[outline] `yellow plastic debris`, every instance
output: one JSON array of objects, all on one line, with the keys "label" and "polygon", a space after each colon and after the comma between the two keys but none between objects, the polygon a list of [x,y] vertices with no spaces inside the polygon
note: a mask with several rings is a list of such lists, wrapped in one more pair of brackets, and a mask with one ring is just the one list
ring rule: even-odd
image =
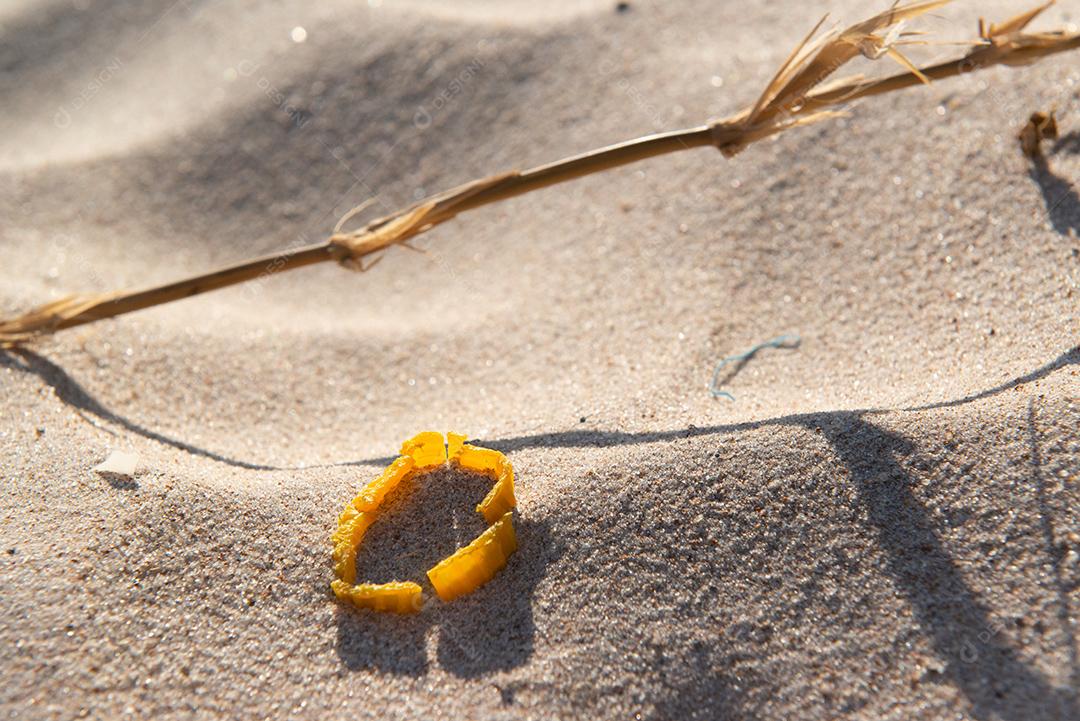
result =
[{"label": "yellow plastic debris", "polygon": [[335,580],[331,585],[334,594],[341,600],[352,604],[358,608],[366,608],[378,611],[387,611],[404,614],[418,612],[422,607],[422,590],[418,584],[411,582],[393,582],[382,584],[366,584],[352,585],[341,580]]},{"label": "yellow plastic debris", "polygon": [[484,517],[489,524],[495,522],[516,506],[516,500],[514,492],[514,477],[512,467],[509,462],[504,460],[503,467],[500,472],[499,478],[488,494],[476,508]]},{"label": "yellow plastic debris", "polygon": [[496,483],[486,497],[476,508],[485,518],[489,524],[495,522],[516,505],[513,470],[512,465],[501,452],[461,443],[453,446],[449,455],[451,461],[463,469],[483,473],[496,479]]},{"label": "yellow plastic debris", "polygon": [[505,456],[500,452],[463,443],[452,456],[451,460],[464,469],[484,473],[494,478],[498,478],[498,473],[502,464],[507,462]]},{"label": "yellow plastic debris", "polygon": [[355,582],[355,561],[357,549],[363,537],[375,518],[374,513],[357,513],[352,517],[341,524],[333,535],[331,539],[334,544],[333,559],[335,563],[335,571],[338,577],[350,584]]},{"label": "yellow plastic debris", "polygon": [[416,468],[429,468],[441,465],[446,462],[446,450],[442,434],[434,431],[420,433],[403,443],[400,452],[402,456],[410,456],[415,462]]},{"label": "yellow plastic debris", "polygon": [[[412,582],[394,582],[383,584],[355,584],[357,549],[385,498],[405,478],[418,471],[432,469],[447,463],[448,456],[443,436],[436,432],[423,432],[403,443],[400,457],[390,464],[379,477],[368,483],[339,515],[337,531],[332,535],[334,571],[337,577],[330,585],[336,597],[359,608],[405,613],[420,611],[423,601],[421,586]],[[501,452],[465,444],[466,436],[448,432],[449,460],[462,469],[483,473],[495,480],[492,489],[476,508],[491,526],[478,538],[429,570],[427,576],[444,602],[470,592],[487,582],[506,564],[508,556],[516,550],[516,539],[512,523],[512,510],[515,505],[513,467]]]},{"label": "yellow plastic debris", "polygon": [[447,432],[448,458],[451,461],[455,461],[462,449],[467,438],[465,435],[452,432]]},{"label": "yellow plastic debris", "polygon": [[358,511],[373,511],[380,505],[388,493],[394,489],[415,467],[416,463],[412,457],[402,455],[389,465],[380,476],[367,484],[353,501],[351,505]]},{"label": "yellow plastic debris", "polygon": [[355,583],[356,577],[355,562],[357,549],[346,542],[336,543],[332,556],[334,563],[334,570],[339,579],[349,584]]},{"label": "yellow plastic debris", "polygon": [[347,522],[357,517],[359,514],[351,501],[343,510],[338,519],[338,524],[339,528]]},{"label": "yellow plastic debris", "polygon": [[346,542],[354,546],[358,546],[367,530],[374,521],[376,517],[374,513],[368,512],[361,513],[355,512],[355,514],[339,525],[337,530],[331,537],[332,541],[335,545],[339,543]]},{"label": "yellow plastic debris", "polygon": [[442,601],[449,601],[459,596],[473,591],[493,578],[495,574],[505,566],[508,558],[517,548],[511,513],[506,513],[468,546],[463,547],[428,571],[427,575]]}]

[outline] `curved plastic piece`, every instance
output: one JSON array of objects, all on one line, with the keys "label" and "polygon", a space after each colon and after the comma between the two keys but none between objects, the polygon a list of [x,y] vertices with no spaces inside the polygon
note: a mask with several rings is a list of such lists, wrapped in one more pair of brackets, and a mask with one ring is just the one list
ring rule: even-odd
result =
[{"label": "curved plastic piece", "polygon": [[448,433],[449,455],[441,433],[423,432],[406,441],[401,448],[402,455],[390,464],[380,476],[368,483],[339,515],[337,529],[332,536],[335,579],[330,585],[336,597],[359,608],[404,613],[418,612],[423,604],[422,589],[414,582],[394,582],[382,584],[355,584],[357,549],[383,501],[409,474],[443,465],[448,459],[462,469],[485,474],[495,480],[492,489],[476,508],[490,525],[478,538],[429,570],[427,575],[442,600],[446,601],[471,592],[488,581],[506,565],[507,559],[518,547],[512,521],[512,510],[515,504],[513,466],[501,452],[469,445],[462,434]]},{"label": "curved plastic piece", "polygon": [[[476,508],[489,524],[494,523],[517,505],[514,490],[514,478],[512,465],[501,452],[462,443],[451,445],[450,460],[463,469],[483,473],[495,479],[496,483],[484,499]],[[452,437],[458,434],[447,434]]]},{"label": "curved plastic piece", "polygon": [[388,611],[398,613],[414,613],[419,611],[423,606],[422,590],[418,584],[411,582],[393,582],[382,584],[366,584],[352,585],[340,579],[331,582],[331,588],[338,599],[352,604],[358,608],[366,608],[378,611]]},{"label": "curved plastic piece", "polygon": [[514,492],[514,478],[512,465],[504,459],[497,481],[484,499],[476,508],[484,517],[489,524],[494,523],[501,518],[516,506],[516,498]]},{"label": "curved plastic piece", "polygon": [[467,438],[465,435],[452,432],[447,432],[448,458],[452,462],[456,460],[462,449]]},{"label": "curved plastic piece", "polygon": [[[359,510],[358,512],[351,501],[348,505],[347,504],[338,518],[338,526],[339,528],[359,515]],[[339,531],[335,531],[335,538],[338,532]]]},{"label": "curved plastic piece", "polygon": [[334,571],[338,578],[346,583],[351,584],[356,582],[356,575],[355,564],[357,549],[350,544],[346,543],[339,543],[334,546],[332,557],[334,562]]},{"label": "curved plastic piece", "polygon": [[461,595],[472,592],[488,581],[505,566],[508,558],[517,548],[511,513],[506,513],[471,543],[460,549],[428,571],[427,575],[442,601],[449,601]]},{"label": "curved plastic piece", "polygon": [[482,448],[463,443],[451,459],[461,468],[487,474],[493,478],[497,478],[502,464],[508,462],[501,452],[490,449]]},{"label": "curved plastic piece", "polygon": [[429,468],[443,464],[447,461],[446,450],[442,434],[434,431],[420,433],[403,443],[400,452],[402,456],[410,456],[418,469]]},{"label": "curved plastic piece", "polygon": [[353,515],[348,513],[348,508],[342,517],[349,516],[338,528],[331,538],[334,547],[333,556],[335,572],[339,579],[351,584],[355,582],[356,574],[355,564],[357,549],[367,530],[374,521],[376,516],[372,513],[363,513],[357,512],[353,508]]},{"label": "curved plastic piece", "polygon": [[409,456],[400,456],[386,468],[380,476],[367,484],[352,502],[352,506],[358,511],[372,511],[379,507],[385,498],[416,466],[415,460]]}]

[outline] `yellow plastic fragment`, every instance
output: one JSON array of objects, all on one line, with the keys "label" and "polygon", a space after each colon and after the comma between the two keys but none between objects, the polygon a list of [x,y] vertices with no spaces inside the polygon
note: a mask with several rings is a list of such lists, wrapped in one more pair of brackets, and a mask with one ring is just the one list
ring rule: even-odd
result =
[{"label": "yellow plastic fragment", "polygon": [[358,608],[366,608],[378,611],[388,611],[398,613],[412,613],[420,611],[423,604],[421,586],[412,582],[393,582],[382,584],[366,584],[352,585],[339,579],[332,582],[331,587],[336,597],[340,600],[351,603]]},{"label": "yellow plastic fragment", "polygon": [[352,502],[352,506],[358,511],[373,511],[380,505],[388,493],[394,489],[415,467],[416,463],[411,456],[400,456],[386,468],[380,476],[367,484]]},{"label": "yellow plastic fragment", "polygon": [[339,515],[337,529],[332,536],[335,579],[330,585],[336,597],[359,608],[405,613],[418,612],[422,605],[422,589],[414,582],[394,582],[383,584],[355,584],[357,549],[385,497],[405,478],[415,471],[433,469],[449,460],[465,470],[483,473],[495,480],[494,486],[477,508],[491,526],[478,538],[429,570],[427,575],[439,596],[446,601],[471,592],[488,581],[506,565],[507,559],[517,548],[511,510],[515,505],[513,467],[501,452],[465,444],[466,436],[448,432],[449,457],[441,433],[423,432],[404,443],[401,450],[402,455],[387,467],[380,476],[367,484]]},{"label": "yellow plastic fragment", "polygon": [[463,444],[454,457],[454,461],[462,468],[487,474],[493,478],[497,478],[502,464],[507,462],[505,456],[499,451]]},{"label": "yellow plastic fragment", "polygon": [[346,542],[354,546],[358,546],[367,530],[375,520],[375,514],[370,512],[361,513],[357,512],[348,520],[340,524],[331,538],[332,542],[336,545],[339,543]]},{"label": "yellow plastic fragment", "polygon": [[336,579],[331,582],[331,589],[334,594],[339,600],[351,603],[351,594],[352,584],[341,579]]},{"label": "yellow plastic fragment", "polygon": [[476,510],[481,513],[489,524],[493,523],[512,510],[516,505],[516,498],[514,492],[514,478],[512,466],[507,460],[503,458],[503,464],[497,481],[482,502],[477,506]]},{"label": "yellow plastic fragment", "polygon": [[404,442],[400,451],[402,456],[410,456],[414,461],[417,468],[429,468],[440,465],[446,462],[446,450],[442,434],[434,431],[420,433]]},{"label": "yellow plastic fragment", "polygon": [[358,512],[351,501],[343,510],[338,519],[338,525],[339,527],[350,521],[359,515],[359,510]]},{"label": "yellow plastic fragment", "polygon": [[353,517],[341,524],[331,538],[334,547],[333,556],[335,573],[341,579],[350,584],[355,583],[355,561],[358,546],[367,530],[373,522],[375,517],[373,513],[357,513]]},{"label": "yellow plastic fragment", "polygon": [[339,579],[349,584],[355,583],[356,577],[355,563],[356,555],[356,548],[346,542],[340,542],[335,545],[332,557],[334,561],[334,570]]},{"label": "yellow plastic fragment", "polygon": [[489,580],[506,565],[507,559],[517,548],[511,513],[506,513],[471,543],[455,552],[427,572],[428,577],[442,601],[449,601],[461,595],[472,592]]},{"label": "yellow plastic fragment", "polygon": [[467,438],[465,435],[452,432],[447,432],[448,456],[448,460],[455,462],[462,449]]},{"label": "yellow plastic fragment", "polygon": [[489,524],[498,520],[506,513],[516,506],[516,500],[514,492],[514,479],[512,465],[502,452],[464,444],[452,446],[450,459],[460,467],[467,470],[484,473],[496,479],[496,483],[484,499],[476,508]]}]

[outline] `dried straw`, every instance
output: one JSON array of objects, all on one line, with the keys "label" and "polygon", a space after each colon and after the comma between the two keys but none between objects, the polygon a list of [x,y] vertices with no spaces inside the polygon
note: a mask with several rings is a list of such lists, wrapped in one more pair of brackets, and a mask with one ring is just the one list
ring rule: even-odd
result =
[{"label": "dried straw", "polygon": [[[363,261],[455,217],[459,213],[556,184],[654,156],[711,145],[730,157],[753,143],[786,130],[844,114],[834,109],[856,100],[1000,65],[1026,65],[1045,57],[1080,48],[1080,34],[1063,31],[1029,33],[1024,30],[1053,0],[998,25],[979,21],[979,36],[962,57],[925,67],[916,67],[898,50],[901,45],[925,42],[908,38],[918,34],[901,32],[904,22],[947,4],[950,0],[931,0],[898,6],[848,28],[831,30],[815,38],[824,18],[794,50],[753,105],[734,115],[703,126],[642,137],[527,170],[500,174],[459,186],[373,221],[353,232],[336,232],[325,242],[257,258],[202,275],[144,290],[75,296],[44,305],[16,318],[0,322],[0,347],[16,346],[41,335],[181,299],[263,276],[331,260],[363,271]],[[825,83],[835,72],[859,55],[873,59],[888,57],[902,66],[904,72],[871,80],[861,76]]]},{"label": "dried straw", "polygon": [[1028,123],[1022,129],[1018,135],[1022,150],[1027,157],[1036,158],[1042,155],[1041,143],[1045,140],[1056,140],[1060,138],[1055,113],[1052,111],[1048,112],[1036,111],[1030,115]]}]

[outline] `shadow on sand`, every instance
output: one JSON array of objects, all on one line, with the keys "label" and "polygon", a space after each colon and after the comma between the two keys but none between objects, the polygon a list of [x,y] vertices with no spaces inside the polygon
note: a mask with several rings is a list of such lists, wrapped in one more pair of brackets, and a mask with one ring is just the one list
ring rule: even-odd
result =
[{"label": "shadow on sand", "polygon": [[0,368],[9,368],[36,376],[53,389],[57,398],[86,420],[93,424],[88,416],[113,424],[142,437],[191,454],[235,467],[251,470],[265,471],[298,470],[323,467],[360,465],[364,462],[350,462],[299,467],[291,466],[274,466],[230,457],[169,436],[146,427],[108,408],[89,392],[62,368],[45,357],[24,348],[19,348],[12,350],[0,350]]},{"label": "shadow on sand", "polygon": [[[1055,688],[1040,672],[1017,659],[989,609],[965,580],[957,562],[950,556],[937,528],[939,523],[913,492],[914,480],[899,461],[915,453],[911,443],[902,437],[878,427],[856,414],[829,414],[817,423],[848,470],[887,558],[887,570],[907,599],[920,625],[928,634],[939,657],[946,661],[946,674],[972,704],[975,717],[982,719],[1000,718],[1022,720],[1080,718],[1076,689]],[[1064,618],[1068,638],[1072,638],[1070,621]]]},{"label": "shadow on sand", "polygon": [[[913,492],[913,479],[903,464],[916,453],[910,441],[871,422],[871,418],[890,409],[861,410],[790,415],[767,420],[656,432],[572,431],[482,441],[484,445],[508,452],[531,448],[577,447],[581,448],[650,443],[776,426],[798,426],[821,430],[850,475],[887,558],[886,569],[905,596],[939,655],[947,661],[946,675],[970,701],[976,718],[1017,720],[1080,718],[1077,689],[1055,687],[1036,669],[1020,661],[995,624],[990,608],[966,582],[956,561],[949,555],[934,517]],[[345,667],[418,676],[428,671],[427,637],[437,628],[439,666],[460,677],[471,678],[520,666],[532,655],[536,630],[532,612],[532,597],[547,568],[563,553],[545,521],[517,519],[519,550],[496,580],[471,595],[447,605],[429,597],[424,613],[406,617],[338,609],[337,651]],[[263,469],[267,466],[226,458],[146,429],[104,409],[59,367],[32,353],[0,354],[0,364],[38,375],[55,389],[62,402],[145,436],[199,455],[246,468]],[[435,556],[404,552],[390,559],[404,562],[399,568],[364,566],[367,571],[389,573],[409,572],[411,577],[469,537],[459,521],[441,524],[430,518],[415,526],[426,531],[411,542],[423,541]],[[999,394],[1080,363],[1080,347],[1071,349],[1035,370],[995,387],[957,399],[899,410],[912,411],[954,407]],[[1034,480],[1043,510],[1043,533],[1048,544],[1054,539],[1054,516],[1042,471],[1034,405],[1029,420]],[[1071,678],[1080,679],[1067,584],[1062,579],[1059,547],[1050,548],[1059,599],[1059,620],[1073,644]],[[731,689],[713,668],[717,695],[701,687],[695,694],[714,706]],[[447,507],[439,503],[410,503],[401,500],[410,509]],[[379,547],[375,524],[368,549]],[[393,545],[404,539],[390,535],[384,542]],[[373,463],[380,458],[351,463]]]},{"label": "shadow on sand", "polygon": [[[1063,235],[1080,236],[1080,196],[1076,188],[1076,184],[1056,174],[1051,167],[1047,158],[1040,154],[1031,159],[1030,176],[1038,185],[1043,197],[1051,223],[1056,231]],[[1054,146],[1055,154],[1062,152],[1075,153],[1080,152],[1080,133],[1071,133],[1062,137]]]}]

